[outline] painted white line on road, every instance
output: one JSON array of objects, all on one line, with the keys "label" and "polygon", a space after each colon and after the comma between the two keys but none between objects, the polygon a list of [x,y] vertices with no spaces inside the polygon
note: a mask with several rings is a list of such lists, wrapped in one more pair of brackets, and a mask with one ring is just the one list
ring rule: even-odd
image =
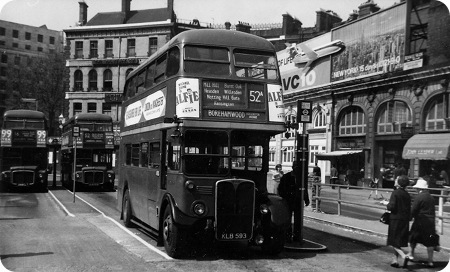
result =
[{"label": "painted white line on road", "polygon": [[[145,246],[156,253],[168,260],[174,260],[164,252],[160,250],[148,243],[144,240],[135,234],[133,233],[128,229],[112,218],[106,215],[101,211],[91,204],[77,195],[75,195],[76,197],[97,211],[105,217],[111,221],[127,233],[140,242]],[[68,190],[72,195],[74,193]]]},{"label": "painted white line on road", "polygon": [[75,215],[69,212],[66,208],[55,196],[49,189],[48,192],[58,204],[58,205],[62,206],[61,207],[68,216],[75,217]]}]

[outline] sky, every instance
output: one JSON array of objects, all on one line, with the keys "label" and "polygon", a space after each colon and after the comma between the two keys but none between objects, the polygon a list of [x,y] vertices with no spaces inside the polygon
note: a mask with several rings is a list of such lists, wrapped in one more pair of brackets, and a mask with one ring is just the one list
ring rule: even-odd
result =
[{"label": "sky", "polygon": [[[187,20],[197,19],[201,22],[222,25],[227,21],[234,25],[240,21],[252,24],[275,23],[282,23],[282,15],[288,13],[301,21],[304,27],[314,27],[316,22],[316,12],[321,9],[335,11],[345,22],[352,10],[357,10],[359,5],[368,0],[174,0],[174,8],[177,18]],[[0,20],[9,21],[38,27],[44,25],[53,30],[62,30],[67,29],[75,25],[79,18],[79,0],[0,0]],[[88,6],[88,20],[100,12],[108,12],[121,11],[121,0],[84,0]],[[167,0],[131,0],[131,10],[138,10],[167,7]],[[373,0],[382,10],[400,2],[400,0]],[[450,0],[443,0],[443,2],[450,3]]]}]

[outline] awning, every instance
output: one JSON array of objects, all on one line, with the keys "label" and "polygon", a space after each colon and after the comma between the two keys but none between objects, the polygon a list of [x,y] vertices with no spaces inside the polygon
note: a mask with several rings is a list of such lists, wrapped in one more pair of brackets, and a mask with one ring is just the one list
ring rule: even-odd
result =
[{"label": "awning", "polygon": [[444,160],[448,159],[450,154],[449,150],[450,144],[450,133],[441,133],[437,134],[417,134],[411,137],[407,142],[403,149],[403,153],[402,155],[403,159],[414,159],[437,160]]},{"label": "awning", "polygon": [[337,158],[341,156],[345,156],[355,154],[361,153],[364,150],[351,149],[353,150],[348,149],[350,150],[343,150],[333,151],[325,153],[319,153],[315,155],[318,160],[330,160],[334,158]]}]

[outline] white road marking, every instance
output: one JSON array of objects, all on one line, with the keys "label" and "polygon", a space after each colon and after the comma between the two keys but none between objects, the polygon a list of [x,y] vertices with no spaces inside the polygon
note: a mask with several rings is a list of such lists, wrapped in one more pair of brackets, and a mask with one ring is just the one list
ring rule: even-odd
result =
[{"label": "white road marking", "polygon": [[[123,230],[141,243],[148,248],[168,260],[174,260],[164,252],[153,246],[132,232],[128,229],[112,218],[106,215],[101,211],[97,208],[88,202],[77,195],[74,196],[76,197],[97,211],[103,216],[111,221]],[[66,190],[72,194],[74,193],[68,190]],[[65,208],[64,206],[64,210],[66,210]]]},{"label": "white road marking", "polygon": [[66,208],[54,195],[49,189],[48,192],[58,204],[58,205],[62,206],[61,207],[68,216],[75,217],[75,215],[69,212]]}]

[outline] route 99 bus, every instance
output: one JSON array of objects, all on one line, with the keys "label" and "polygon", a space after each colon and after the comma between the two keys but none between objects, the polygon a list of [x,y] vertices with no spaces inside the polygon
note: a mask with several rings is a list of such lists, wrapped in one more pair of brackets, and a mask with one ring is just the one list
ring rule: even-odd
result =
[{"label": "route 99 bus", "polygon": [[21,188],[25,187],[47,192],[48,178],[47,168],[48,166],[47,129],[47,122],[43,113],[38,111],[26,110],[9,110],[4,113],[3,124],[1,129],[0,150],[0,186],[7,190],[15,188]]},{"label": "route 99 bus", "polygon": [[267,192],[267,179],[270,137],[285,131],[284,110],[276,55],[273,45],[265,39],[246,33],[224,30],[190,30],[177,35],[128,75],[125,87],[121,126],[120,165],[121,169],[118,187],[118,204],[124,224],[129,227],[135,224],[146,228],[157,236],[158,246],[164,246],[168,255],[176,258],[185,255],[186,251],[196,240],[227,241],[247,241],[253,245],[259,245],[267,252],[278,254],[284,247],[285,233],[291,221],[286,204],[281,198]]},{"label": "route 99 bus", "polygon": [[[93,113],[82,113],[71,118],[63,125],[61,149],[61,181],[65,187],[72,188],[74,180],[78,184],[87,187],[102,187],[106,190],[114,190],[114,184],[115,176],[112,165],[114,145],[113,126],[112,117],[108,115]],[[73,127],[79,127],[79,137],[76,137],[76,145],[74,145],[75,141],[75,137],[73,137]],[[75,148],[76,148],[76,169],[74,174],[73,169]]]}]

